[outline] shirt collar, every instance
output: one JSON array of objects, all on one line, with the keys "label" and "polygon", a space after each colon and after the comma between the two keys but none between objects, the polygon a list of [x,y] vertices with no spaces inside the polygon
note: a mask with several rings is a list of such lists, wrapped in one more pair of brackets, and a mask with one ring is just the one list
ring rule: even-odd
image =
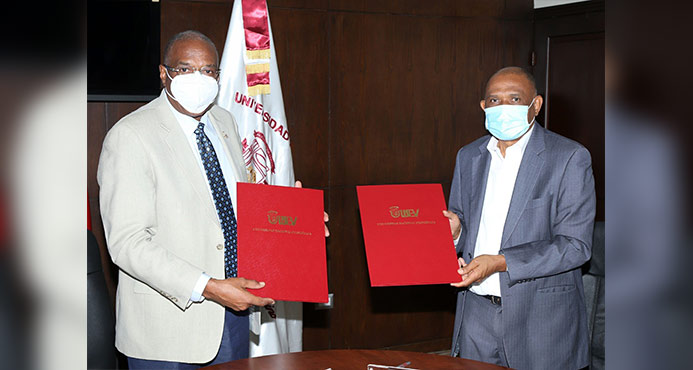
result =
[{"label": "shirt collar", "polygon": [[[534,123],[528,132],[521,137],[515,144],[511,146],[506,149],[506,158],[508,153],[517,153],[521,155],[523,154],[528,144],[529,139],[531,136],[537,123],[535,119]],[[492,136],[486,148],[492,153],[497,152],[500,156],[500,148],[498,148],[498,141],[499,140]]]},{"label": "shirt collar", "polygon": [[[181,113],[174,108],[169,100],[166,92],[164,87],[162,91],[160,96],[165,100],[167,105],[173,114],[183,131],[186,136],[194,135],[194,131],[196,130],[199,123],[196,119]],[[200,121],[203,122],[208,123],[209,121],[208,117],[209,111],[200,118]],[[207,127],[207,125],[204,126]]]}]

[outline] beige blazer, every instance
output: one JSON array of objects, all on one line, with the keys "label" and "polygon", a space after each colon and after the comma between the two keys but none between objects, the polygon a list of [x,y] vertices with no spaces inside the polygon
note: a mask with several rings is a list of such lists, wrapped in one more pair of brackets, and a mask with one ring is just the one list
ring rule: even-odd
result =
[{"label": "beige blazer", "polygon": [[[207,181],[188,142],[165,100],[166,96],[161,96],[118,121],[105,137],[97,175],[100,186],[100,206],[109,252],[114,263],[120,268],[116,302],[116,346],[124,355],[144,359],[202,363],[214,358],[220,346],[224,319],[224,307],[209,300],[193,304],[188,303],[195,284],[203,271],[215,278],[224,278],[224,239],[215,208],[209,193]],[[237,179],[247,179],[235,119],[225,109],[215,106],[209,112],[209,116],[223,143],[225,153],[231,161]]]}]

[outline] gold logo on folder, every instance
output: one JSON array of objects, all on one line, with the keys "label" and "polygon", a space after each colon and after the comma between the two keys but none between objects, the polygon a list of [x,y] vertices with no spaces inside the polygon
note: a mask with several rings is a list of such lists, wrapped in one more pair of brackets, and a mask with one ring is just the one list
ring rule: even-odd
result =
[{"label": "gold logo on folder", "polygon": [[393,206],[389,208],[391,217],[396,218],[406,218],[413,217],[418,218],[419,216],[419,209],[401,209],[397,206]]},{"label": "gold logo on folder", "polygon": [[295,226],[297,222],[297,217],[285,216],[279,215],[277,211],[270,210],[267,214],[268,220],[269,223],[275,225],[284,225]]}]

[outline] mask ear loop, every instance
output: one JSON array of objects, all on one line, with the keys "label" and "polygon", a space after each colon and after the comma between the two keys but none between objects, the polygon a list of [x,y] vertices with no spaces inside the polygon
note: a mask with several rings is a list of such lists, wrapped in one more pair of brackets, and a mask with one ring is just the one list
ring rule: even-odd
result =
[{"label": "mask ear loop", "polygon": [[[166,93],[169,97],[177,102],[179,101],[172,95],[172,93],[171,92],[170,94],[168,90],[165,85],[164,88],[164,89]],[[165,67],[166,74],[167,76],[171,81],[172,83],[173,79],[169,74],[168,72],[168,68]]]},{"label": "mask ear loop", "polygon": [[[532,107],[535,101],[536,97],[538,97],[538,95],[535,95],[535,96],[532,100],[528,106],[528,109]],[[532,122],[531,120],[528,125],[532,125],[536,120],[536,115],[532,118]]]}]

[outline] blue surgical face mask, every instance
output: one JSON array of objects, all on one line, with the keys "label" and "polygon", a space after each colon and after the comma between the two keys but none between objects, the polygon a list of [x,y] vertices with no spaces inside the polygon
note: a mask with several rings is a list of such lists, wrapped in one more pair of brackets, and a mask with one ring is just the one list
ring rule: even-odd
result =
[{"label": "blue surgical face mask", "polygon": [[509,141],[517,139],[526,133],[534,119],[530,122],[527,121],[529,107],[534,103],[536,96],[528,106],[520,105],[500,105],[484,109],[486,115],[485,126],[490,133],[499,140]]}]

